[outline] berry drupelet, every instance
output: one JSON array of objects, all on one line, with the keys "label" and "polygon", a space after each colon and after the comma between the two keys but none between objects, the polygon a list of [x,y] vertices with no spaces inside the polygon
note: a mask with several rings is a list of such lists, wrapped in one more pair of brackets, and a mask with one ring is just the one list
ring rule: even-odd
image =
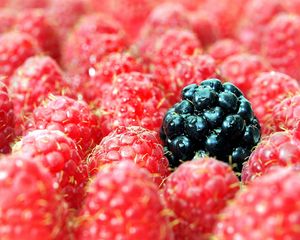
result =
[{"label": "berry drupelet", "polygon": [[193,84],[186,86],[182,91],[182,100],[169,109],[165,116],[161,130],[161,137],[164,143],[165,149],[165,153],[169,160],[171,166],[176,167],[183,161],[189,160],[193,159],[195,155],[206,155],[211,156],[223,161],[231,163],[240,172],[244,160],[250,155],[252,148],[260,141],[260,125],[252,110],[250,102],[245,98],[240,90],[231,83],[226,83],[222,84],[218,79],[209,79],[204,81],[199,85]]}]

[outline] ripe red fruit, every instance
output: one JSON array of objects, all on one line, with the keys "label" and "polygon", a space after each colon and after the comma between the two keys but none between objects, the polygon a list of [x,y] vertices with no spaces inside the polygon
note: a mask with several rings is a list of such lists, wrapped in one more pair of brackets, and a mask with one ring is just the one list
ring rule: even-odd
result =
[{"label": "ripe red fruit", "polygon": [[284,12],[283,6],[283,2],[279,0],[267,0],[263,1],[259,0],[251,0],[246,3],[244,10],[243,18],[241,22],[241,29],[237,33],[238,38],[251,52],[260,53],[262,45],[261,37],[264,33],[267,26],[278,13]]},{"label": "ripe red fruit", "polygon": [[170,67],[175,65],[181,59],[186,56],[190,56],[197,52],[197,53],[201,53],[202,49],[201,44],[197,38],[197,37],[192,31],[181,29],[170,29],[161,35],[157,40],[155,44],[155,49],[154,54],[152,58],[154,64],[159,64],[163,66]]},{"label": "ripe red fruit", "polygon": [[224,210],[220,216],[220,221],[217,223],[215,232],[216,234],[215,238],[224,240],[241,239],[299,239],[300,235],[298,227],[300,223],[299,213],[300,209],[299,203],[300,187],[299,183],[300,179],[299,171],[291,168],[281,168],[276,171],[258,179],[245,190],[240,192],[232,203]]},{"label": "ripe red fruit", "polygon": [[15,112],[17,117],[17,134],[20,135],[24,129],[23,123],[27,120],[29,114],[33,111],[35,107],[42,103],[48,96],[50,94],[58,94],[65,93],[70,95],[70,93],[67,85],[63,78],[63,74],[62,71],[55,61],[51,58],[46,56],[35,56],[27,59],[23,65],[18,68],[10,79],[10,89],[12,93],[12,98],[14,105]]},{"label": "ripe red fruit", "polygon": [[154,35],[158,36],[166,31],[170,29],[174,29],[178,28],[185,29],[191,29],[191,24],[188,17],[188,12],[181,4],[172,2],[166,2],[158,5],[152,10],[145,23],[141,31],[141,38],[148,38]]},{"label": "ripe red fruit", "polygon": [[239,188],[239,182],[237,178],[229,165],[211,158],[204,158],[202,159],[196,159],[192,161],[186,162],[179,166],[169,177],[166,182],[164,189],[164,197],[167,207],[174,213],[173,217],[176,224],[174,227],[175,239],[203,239],[208,236],[211,232],[217,219],[217,215],[226,205],[228,200],[232,199]]},{"label": "ripe red fruit", "polygon": [[80,217],[83,221],[79,229],[79,240],[88,239],[92,240],[101,239],[118,239],[116,238],[131,240],[141,239],[150,240],[150,239],[165,240],[173,239],[172,233],[160,199],[157,187],[152,181],[148,172],[138,167],[133,163],[129,161],[123,161],[119,163],[107,166],[101,169],[96,177],[93,181],[88,191],[89,192],[85,204],[82,209]]},{"label": "ripe red fruit", "polygon": [[300,59],[300,17],[296,15],[280,14],[273,19],[267,27],[263,37],[263,41],[262,52],[275,70],[281,72],[285,73],[296,79],[300,79],[300,70],[298,66]]},{"label": "ripe red fruit", "polygon": [[79,19],[80,17],[86,13],[87,13],[88,9],[88,4],[86,0],[63,0],[65,1],[57,0],[49,0],[49,5],[47,9],[46,10],[48,15],[50,19],[53,23],[59,35],[59,38],[61,42],[63,42],[67,36],[69,32]]},{"label": "ripe red fruit", "polygon": [[217,41],[209,47],[208,52],[215,60],[218,64],[220,64],[226,60],[228,58],[234,55],[238,55],[243,53],[245,50],[243,46],[237,41],[229,38],[227,39],[222,39]]},{"label": "ripe red fruit", "polygon": [[42,8],[46,7],[48,4],[49,0],[8,0],[8,7],[15,9],[23,10],[25,9]]},{"label": "ripe red fruit", "polygon": [[100,0],[102,1],[95,0],[91,1],[93,7],[95,7],[99,12],[103,12],[112,16],[120,22],[127,33],[129,38],[133,40],[137,37],[140,29],[143,25],[147,17],[155,5],[161,1],[157,0],[113,0],[115,1],[107,0]]},{"label": "ripe red fruit", "polygon": [[231,82],[241,90],[244,94],[244,95],[248,96],[248,92],[252,87],[254,79],[262,72],[270,70],[270,68],[265,60],[261,57],[257,55],[253,55],[244,53],[235,55],[229,57],[221,64],[220,69],[222,77],[227,81]]},{"label": "ripe red fruit", "polygon": [[23,64],[26,59],[39,53],[38,45],[35,39],[28,35],[23,33],[14,32],[11,32],[0,35],[0,75],[3,81],[7,84],[9,83],[9,78],[18,67]]},{"label": "ripe red fruit", "polygon": [[220,0],[216,2],[215,0],[206,0],[201,8],[203,11],[208,12],[210,16],[214,21],[216,25],[216,30],[218,33],[219,38],[224,38],[233,36],[236,29],[241,18],[241,13],[243,10],[244,5],[244,1],[236,0]]},{"label": "ripe red fruit", "polygon": [[102,136],[99,124],[98,118],[94,115],[85,102],[77,100],[75,100],[65,96],[51,96],[49,100],[44,102],[43,104],[38,107],[34,109],[32,116],[28,123],[27,130],[28,131],[35,129],[40,129],[57,130],[61,131],[76,142],[78,148],[81,156],[86,156],[91,150],[94,146],[100,142]]},{"label": "ripe red fruit", "polygon": [[163,149],[159,139],[158,133],[138,126],[134,126],[130,127],[120,127],[113,131],[108,136],[104,137],[99,145],[95,147],[88,160],[98,168],[105,164],[121,161],[132,161],[141,167],[147,169],[151,173],[153,181],[158,185],[161,185],[164,180],[169,174],[169,166],[167,158],[164,155]]},{"label": "ripe red fruit", "polygon": [[[10,31],[14,25],[16,20],[16,14],[13,10],[1,9],[0,7],[0,34]],[[1,2],[0,4],[1,6]]]},{"label": "ripe red fruit", "polygon": [[286,131],[278,132],[272,134],[261,142],[252,153],[247,163],[244,165],[242,173],[242,180],[246,183],[252,181],[258,177],[267,173],[273,169],[280,166],[286,166],[295,165],[300,163],[299,157],[300,151],[299,142],[300,144],[300,138],[298,130],[291,131],[290,129]]},{"label": "ripe red fruit", "polygon": [[59,188],[63,193],[65,199],[70,205],[70,207],[76,208],[80,207],[84,197],[84,187],[88,180],[88,167],[81,158],[78,152],[75,142],[60,131],[50,130],[34,130],[25,135],[15,147],[14,152],[19,152],[36,162],[39,162],[46,167],[55,178],[57,183],[59,184]]},{"label": "ripe red fruit", "polygon": [[252,107],[262,127],[263,133],[266,134],[271,130],[268,127],[273,118],[271,114],[275,105],[280,102],[285,98],[289,96],[293,96],[300,91],[299,83],[294,79],[282,73],[276,72],[267,72],[261,74],[253,81],[253,85],[248,94],[249,99],[252,105]]},{"label": "ripe red fruit", "polygon": [[67,40],[63,48],[62,59],[63,65],[69,72],[89,76],[95,72],[95,65],[106,55],[113,52],[118,52],[124,50],[127,46],[127,41],[121,26],[117,21],[108,16],[100,14],[93,14],[83,17]]},{"label": "ripe red fruit", "polygon": [[158,131],[161,125],[165,113],[169,105],[168,101],[162,90],[158,85],[158,81],[150,74],[144,74],[136,72],[125,74],[121,74],[115,78],[111,90],[103,97],[102,106],[102,117],[103,119],[102,124],[104,135],[106,135],[118,126],[141,126],[150,130]]},{"label": "ripe red fruit", "polygon": [[300,96],[299,94],[294,96],[286,98],[281,102],[280,102],[274,106],[272,113],[272,122],[270,128],[274,131],[288,130],[289,129],[291,130],[297,127],[298,121],[300,118]]},{"label": "ripe red fruit", "polygon": [[14,111],[13,104],[8,94],[6,86],[4,83],[0,82],[0,153],[8,153],[11,151],[10,142],[11,144],[15,137],[15,129],[14,131],[15,123],[15,116]]},{"label": "ripe red fruit", "polygon": [[194,56],[189,56],[179,61],[176,65],[175,69],[172,70],[170,79],[166,79],[165,86],[167,92],[170,96],[171,103],[175,103],[179,101],[181,94],[181,90],[186,86],[193,83],[200,84],[204,80],[209,78],[213,78],[217,76],[217,67],[215,61],[211,56],[207,55],[196,55]]},{"label": "ripe red fruit", "polygon": [[194,11],[189,14],[190,21],[192,26],[192,29],[197,36],[201,43],[206,47],[208,46],[214,42],[218,39],[220,34],[218,30],[218,26],[216,22],[214,20],[213,16],[210,15],[210,13],[204,10],[200,7],[199,7],[197,11]]},{"label": "ripe red fruit", "polygon": [[43,166],[23,156],[16,155],[2,157],[0,164],[0,195],[6,197],[1,197],[0,202],[1,213],[0,218],[0,239],[7,239],[40,240],[42,235],[44,239],[52,239],[57,240],[64,239],[68,239],[69,235],[67,227],[68,218],[67,213],[67,208],[62,196],[58,194],[54,179]]},{"label": "ripe red fruit", "polygon": [[114,78],[122,73],[139,72],[144,72],[144,68],[141,62],[132,55],[131,53],[127,52],[123,53],[117,52],[108,55],[104,57],[95,65],[94,72],[90,72],[90,79],[83,78],[80,84],[80,89],[83,93],[84,98],[88,103],[98,107],[101,101],[102,97],[107,91],[111,86]]},{"label": "ripe red fruit", "polygon": [[28,10],[21,13],[17,16],[15,29],[19,31],[30,35],[36,39],[39,45],[44,52],[57,60],[59,59],[60,52],[60,48],[58,36],[56,30],[49,20],[45,11],[40,9],[38,10]]}]

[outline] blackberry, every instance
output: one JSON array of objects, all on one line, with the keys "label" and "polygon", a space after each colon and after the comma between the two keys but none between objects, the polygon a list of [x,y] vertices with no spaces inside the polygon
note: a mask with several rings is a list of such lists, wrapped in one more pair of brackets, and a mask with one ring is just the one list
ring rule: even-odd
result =
[{"label": "blackberry", "polygon": [[196,154],[201,156],[206,155],[210,156],[231,164],[235,170],[240,172],[244,161],[250,154],[254,146],[259,142],[261,134],[259,123],[252,110],[250,102],[245,98],[240,90],[232,84],[227,82],[223,84],[217,79],[210,79],[203,81],[200,85],[194,84],[186,86],[182,91],[182,100],[169,109],[165,116],[161,130],[161,138],[164,143],[165,154],[169,160],[171,167],[177,167],[181,162],[193,159]]}]

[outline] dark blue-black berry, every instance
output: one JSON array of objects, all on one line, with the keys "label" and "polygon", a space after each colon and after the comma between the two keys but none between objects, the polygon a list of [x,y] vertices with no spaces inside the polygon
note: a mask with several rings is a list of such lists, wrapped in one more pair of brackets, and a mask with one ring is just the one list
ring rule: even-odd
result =
[{"label": "dark blue-black berry", "polygon": [[252,110],[250,102],[245,98],[240,90],[231,83],[226,83],[222,84],[220,80],[216,79],[204,80],[200,85],[194,84],[186,86],[182,91],[182,100],[169,109],[165,116],[161,130],[161,138],[164,143],[165,154],[168,158],[171,166],[176,167],[184,161],[191,160],[197,154],[202,156],[207,155],[229,163],[238,171],[241,171],[243,162],[247,159],[254,147],[260,140],[261,135],[259,123]]}]

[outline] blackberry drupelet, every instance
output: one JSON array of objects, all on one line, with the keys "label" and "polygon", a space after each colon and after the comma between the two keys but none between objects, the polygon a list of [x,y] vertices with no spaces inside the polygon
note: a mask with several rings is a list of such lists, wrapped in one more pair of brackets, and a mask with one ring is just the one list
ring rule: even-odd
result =
[{"label": "blackberry drupelet", "polygon": [[176,167],[184,161],[193,159],[194,155],[207,155],[231,164],[234,169],[240,172],[244,161],[250,154],[253,148],[259,141],[261,136],[259,123],[252,110],[250,102],[245,98],[240,90],[232,84],[227,82],[223,84],[217,79],[209,79],[204,81],[200,85],[194,84],[186,86],[182,91],[182,100],[169,109],[165,116],[161,130],[161,137],[164,143],[165,149],[165,154],[168,158],[171,166]]}]

